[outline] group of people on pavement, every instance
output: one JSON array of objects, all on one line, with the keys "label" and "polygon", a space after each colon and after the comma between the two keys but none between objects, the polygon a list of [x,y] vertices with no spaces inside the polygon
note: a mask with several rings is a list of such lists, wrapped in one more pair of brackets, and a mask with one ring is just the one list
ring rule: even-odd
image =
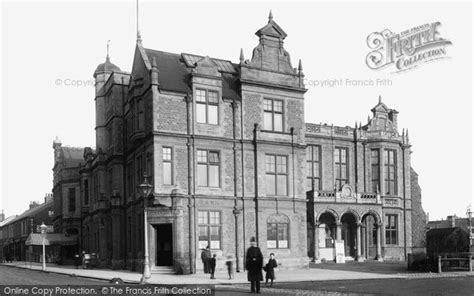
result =
[{"label": "group of people on pavement", "polygon": [[[260,283],[263,279],[262,269],[266,272],[265,279],[265,286],[267,286],[270,280],[270,286],[272,286],[275,279],[275,269],[278,265],[274,253],[270,253],[270,257],[267,264],[263,265],[263,255],[260,249],[256,244],[256,240],[253,236],[250,241],[250,246],[247,251],[246,256],[245,267],[247,271],[247,279],[251,284],[250,288],[252,293],[260,293]],[[209,274],[211,279],[215,279],[216,258],[216,254],[212,254],[208,245],[201,253],[201,257],[203,264],[204,273]],[[226,263],[229,279],[232,279],[233,275],[233,261],[230,255],[227,259]]]},{"label": "group of people on pavement", "polygon": [[247,279],[251,284],[251,293],[260,293],[260,282],[263,281],[262,269],[266,272],[265,281],[265,287],[270,279],[270,285],[272,286],[275,279],[275,270],[274,270],[277,266],[277,262],[275,258],[275,254],[273,253],[270,254],[270,258],[267,264],[263,267],[263,257],[262,253],[260,249],[256,244],[255,236],[250,239],[250,246],[247,251],[246,258]]}]

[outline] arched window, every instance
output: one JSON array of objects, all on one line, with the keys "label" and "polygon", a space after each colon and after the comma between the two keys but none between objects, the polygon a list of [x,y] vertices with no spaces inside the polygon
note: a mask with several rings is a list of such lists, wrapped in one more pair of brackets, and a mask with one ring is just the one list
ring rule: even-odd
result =
[{"label": "arched window", "polygon": [[267,248],[272,249],[284,249],[289,248],[289,219],[286,215],[280,214],[275,214],[268,217],[267,222]]}]

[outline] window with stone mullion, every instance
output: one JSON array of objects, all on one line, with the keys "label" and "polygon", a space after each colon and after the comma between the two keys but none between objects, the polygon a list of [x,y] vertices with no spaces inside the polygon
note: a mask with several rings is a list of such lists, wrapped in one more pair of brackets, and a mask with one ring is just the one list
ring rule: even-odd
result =
[{"label": "window with stone mullion", "polygon": [[196,119],[198,123],[201,123],[217,125],[218,123],[218,106],[219,104],[218,93],[215,91],[200,89],[196,89]]}]

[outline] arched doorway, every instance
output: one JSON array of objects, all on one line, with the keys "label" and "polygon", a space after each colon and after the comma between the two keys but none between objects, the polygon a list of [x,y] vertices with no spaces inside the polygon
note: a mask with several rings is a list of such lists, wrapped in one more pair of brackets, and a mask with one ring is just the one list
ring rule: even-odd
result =
[{"label": "arched doorway", "polygon": [[373,259],[377,258],[377,228],[378,220],[377,216],[373,213],[367,213],[362,217],[361,222],[362,220],[361,227],[361,254],[363,258],[369,259]]},{"label": "arched doorway", "polygon": [[347,257],[351,257],[356,258],[356,238],[357,224],[357,220],[354,214],[349,212],[344,214],[341,218],[341,225],[342,223],[341,232],[342,240],[344,241],[345,255]]},{"label": "arched doorway", "polygon": [[328,260],[334,260],[335,256],[335,249],[334,251],[336,236],[336,222],[337,220],[335,215],[328,211],[321,214],[318,219],[316,235],[317,235],[318,247],[319,254],[318,258]]}]

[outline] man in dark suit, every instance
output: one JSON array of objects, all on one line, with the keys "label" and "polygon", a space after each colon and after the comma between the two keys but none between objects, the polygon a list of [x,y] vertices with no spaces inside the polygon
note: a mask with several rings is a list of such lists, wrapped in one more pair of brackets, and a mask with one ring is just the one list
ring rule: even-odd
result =
[{"label": "man in dark suit", "polygon": [[263,279],[262,271],[263,261],[263,256],[260,249],[256,246],[256,242],[255,237],[252,237],[250,241],[250,246],[247,251],[246,256],[246,268],[248,273],[247,275],[248,279],[251,283],[251,293],[260,293],[260,283]]},{"label": "man in dark suit", "polygon": [[209,261],[211,258],[212,257],[211,252],[209,246],[207,246],[206,249],[203,250],[201,254],[201,258],[203,263],[203,270],[205,274],[210,273]]}]

